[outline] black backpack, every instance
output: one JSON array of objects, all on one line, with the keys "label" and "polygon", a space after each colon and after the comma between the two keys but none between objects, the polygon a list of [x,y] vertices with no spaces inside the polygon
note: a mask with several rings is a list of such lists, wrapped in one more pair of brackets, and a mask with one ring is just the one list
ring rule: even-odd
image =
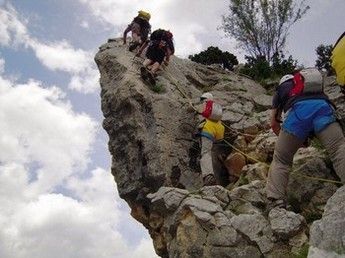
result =
[{"label": "black backpack", "polygon": [[159,30],[156,30],[151,34],[150,39],[151,40],[157,41],[164,40],[164,36],[166,31],[162,29],[157,29]]}]

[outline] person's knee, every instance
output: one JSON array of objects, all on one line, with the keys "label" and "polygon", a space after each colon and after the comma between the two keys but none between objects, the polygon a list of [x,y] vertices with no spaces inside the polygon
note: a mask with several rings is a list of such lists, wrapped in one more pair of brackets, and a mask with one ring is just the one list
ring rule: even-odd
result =
[{"label": "person's knee", "polygon": [[292,165],[293,161],[293,153],[289,153],[287,149],[284,145],[279,145],[281,146],[276,146],[275,150],[274,151],[273,157],[273,161],[279,164],[280,165],[284,165],[288,166]]}]

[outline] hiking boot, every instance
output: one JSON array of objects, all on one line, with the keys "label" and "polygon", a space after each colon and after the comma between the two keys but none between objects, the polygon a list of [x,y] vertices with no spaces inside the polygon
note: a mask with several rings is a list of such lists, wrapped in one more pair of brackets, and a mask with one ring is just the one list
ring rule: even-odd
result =
[{"label": "hiking boot", "polygon": [[149,73],[147,69],[145,67],[141,67],[140,69],[141,77],[145,82],[148,78],[148,73]]},{"label": "hiking boot", "polygon": [[215,175],[209,174],[204,177],[203,178],[203,186],[212,186],[217,184],[216,180],[214,176]]},{"label": "hiking boot", "polygon": [[154,86],[156,83],[155,75],[151,72],[149,70],[147,74],[149,83]]},{"label": "hiking boot", "polygon": [[129,47],[129,51],[131,52],[135,50],[140,44],[139,42],[134,42],[130,43]]}]

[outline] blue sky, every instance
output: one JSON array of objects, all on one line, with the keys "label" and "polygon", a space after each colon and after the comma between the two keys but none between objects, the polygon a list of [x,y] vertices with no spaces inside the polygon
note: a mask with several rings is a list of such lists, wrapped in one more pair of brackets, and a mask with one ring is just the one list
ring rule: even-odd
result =
[{"label": "blue sky", "polygon": [[[110,172],[110,157],[107,150],[108,138],[101,127],[102,119],[98,84],[99,74],[93,59],[98,47],[110,38],[120,36],[127,25],[140,9],[149,10],[152,15],[151,23],[154,29],[159,27],[169,29],[174,33],[177,56],[182,57],[199,52],[212,44],[235,54],[242,60],[244,53],[238,49],[234,40],[225,38],[222,32],[216,29],[220,24],[220,16],[226,12],[227,1],[219,0],[168,1],[148,0],[110,0],[106,1],[78,0],[59,0],[13,1],[0,0],[0,205],[0,258],[62,257],[66,258],[117,257],[155,257],[151,240],[144,228],[131,218],[126,204],[119,197]],[[345,4],[344,0],[310,0],[311,9],[306,17],[291,29],[286,51],[305,65],[313,65],[315,61],[315,48],[321,43],[332,44],[344,30],[342,23]]]}]

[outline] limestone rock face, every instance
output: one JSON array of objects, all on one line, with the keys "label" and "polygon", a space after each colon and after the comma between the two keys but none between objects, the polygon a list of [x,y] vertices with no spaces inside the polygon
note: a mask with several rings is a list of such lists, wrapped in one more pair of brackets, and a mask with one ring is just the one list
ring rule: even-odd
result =
[{"label": "limestone rock face", "polygon": [[344,187],[339,188],[335,194],[329,199],[325,208],[322,219],[314,222],[311,227],[310,236],[310,243],[312,247],[309,252],[308,257],[314,258],[321,257],[345,257],[345,239],[344,235],[345,229],[345,185]]},{"label": "limestone rock face", "polygon": [[[334,252],[341,253],[344,247],[344,190],[331,183],[310,179],[310,176],[336,180],[323,152],[315,147],[300,150],[294,161],[294,168],[288,188],[289,196],[289,210],[273,210],[268,214],[266,207],[265,185],[269,163],[272,159],[276,138],[269,129],[269,109],[271,98],[263,87],[247,78],[214,66],[205,66],[173,57],[169,65],[162,70],[158,76],[156,88],[151,88],[140,79],[139,70],[143,60],[136,57],[123,46],[121,40],[115,39],[101,46],[95,58],[100,74],[102,109],[104,117],[103,126],[109,136],[108,148],[112,156],[112,170],[120,196],[129,204],[132,216],[148,228],[156,253],[161,257],[201,258],[218,257],[289,257],[293,254],[298,254],[308,241],[309,228],[313,221],[322,218],[314,223],[310,231],[310,256]],[[215,145],[213,159],[219,185],[202,187],[198,157],[200,150],[197,139],[193,137],[200,119],[189,107],[189,102],[197,103],[201,93],[209,90],[223,107],[223,122],[226,128],[225,134],[228,144]],[[230,153],[246,153],[230,170],[235,168],[240,179],[235,182],[229,181],[229,174],[223,162]],[[341,103],[335,91],[331,90],[334,99]],[[326,202],[337,191],[336,195]]]}]

